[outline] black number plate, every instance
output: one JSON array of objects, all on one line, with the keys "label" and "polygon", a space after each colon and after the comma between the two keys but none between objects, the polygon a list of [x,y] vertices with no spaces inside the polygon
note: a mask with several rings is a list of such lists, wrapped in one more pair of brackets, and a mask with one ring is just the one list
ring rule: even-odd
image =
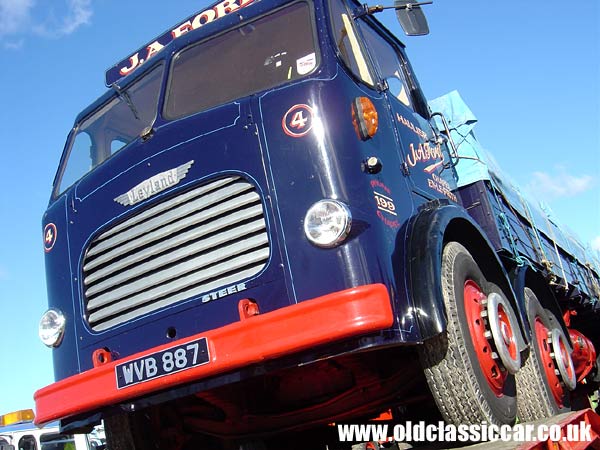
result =
[{"label": "black number plate", "polygon": [[206,338],[201,338],[157,352],[115,366],[117,386],[120,389],[144,382],[152,379],[168,375],[201,365],[205,364],[209,362],[209,355]]}]

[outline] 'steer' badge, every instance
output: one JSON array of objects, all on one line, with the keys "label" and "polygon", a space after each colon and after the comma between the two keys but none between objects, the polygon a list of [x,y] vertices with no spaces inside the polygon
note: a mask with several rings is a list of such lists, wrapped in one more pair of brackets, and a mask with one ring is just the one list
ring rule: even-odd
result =
[{"label": "'steer' badge", "polygon": [[120,195],[113,200],[125,206],[133,205],[142,201],[170,187],[175,185],[185,177],[194,160],[190,160],[176,168],[165,171],[155,175],[137,185],[124,194]]}]

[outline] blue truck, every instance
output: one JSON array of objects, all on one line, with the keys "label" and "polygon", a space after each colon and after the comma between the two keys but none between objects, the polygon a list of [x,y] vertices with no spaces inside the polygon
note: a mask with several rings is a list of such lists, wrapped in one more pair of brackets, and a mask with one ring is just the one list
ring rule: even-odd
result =
[{"label": "blue truck", "polygon": [[[400,41],[373,16],[386,7],[361,5],[353,0],[224,0],[186,19],[106,71],[107,92],[79,114],[68,137],[43,222],[49,308],[40,321],[40,338],[53,352],[56,382],[35,392],[37,424],[58,420],[64,433],[85,432],[103,420],[110,449],[263,448],[345,448],[331,436],[331,422],[364,421],[386,411],[394,420],[439,417],[452,424],[513,424],[587,406],[587,394],[596,389],[598,270],[589,254],[521,196],[487,162],[473,132],[474,120],[456,93],[428,104]],[[407,35],[420,35],[429,31],[419,3],[397,0],[393,7]]]}]

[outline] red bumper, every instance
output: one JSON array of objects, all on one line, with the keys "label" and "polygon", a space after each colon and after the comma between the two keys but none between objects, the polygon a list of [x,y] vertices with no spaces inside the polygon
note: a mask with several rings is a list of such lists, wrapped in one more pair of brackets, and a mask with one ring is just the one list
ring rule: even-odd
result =
[{"label": "red bumper", "polygon": [[[54,420],[92,411],[105,406],[117,404],[161,390],[241,368],[249,365],[336,341],[388,328],[393,324],[393,315],[387,290],[383,284],[373,284],[331,294],[257,316],[145,351],[117,361],[113,361],[45,387],[35,393],[36,411],[35,422],[39,425]],[[210,360],[206,364],[120,389],[116,386],[115,366],[194,339],[207,338]]]}]

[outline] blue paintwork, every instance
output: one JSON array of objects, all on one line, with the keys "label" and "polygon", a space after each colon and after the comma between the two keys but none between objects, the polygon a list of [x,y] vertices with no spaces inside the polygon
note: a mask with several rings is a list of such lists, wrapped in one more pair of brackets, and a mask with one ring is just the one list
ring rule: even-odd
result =
[{"label": "blue paintwork", "polygon": [[[119,358],[169,342],[165,330],[176,326],[178,339],[240,320],[236,306],[241,298],[251,297],[257,300],[263,313],[333,292],[370,283],[384,283],[389,289],[396,318],[393,327],[372,345],[421,342],[423,336],[413,316],[405,313],[412,307],[404,268],[410,221],[419,205],[444,195],[430,188],[421,163],[411,168],[410,176],[403,175],[400,168],[407,158],[409,142],[416,145],[425,141],[396,120],[399,112],[416,127],[425,129],[425,122],[398,102],[394,104],[386,94],[356,82],[337,58],[323,1],[315,0],[313,4],[321,63],[316,71],[304,79],[175,121],[168,121],[159,115],[154,125],[154,135],[144,143],[139,139],[116,154],[61,195],[51,200],[43,225],[53,222],[58,228],[58,240],[46,257],[49,304],[66,313],[68,326],[62,345],[53,351],[56,380],[93,368],[91,354],[97,348],[108,348]],[[228,173],[242,174],[256,184],[263,200],[271,243],[271,258],[266,268],[247,283],[247,291],[204,304],[193,298],[100,333],[93,332],[83,319],[81,278],[84,250],[96,235],[133,214],[195,183]],[[323,198],[336,198],[348,204],[353,216],[352,232],[344,245],[331,249],[321,249],[310,244],[304,236],[302,220],[311,204]],[[181,183],[133,207],[124,207],[112,200],[154,174],[173,168],[192,159],[196,162]],[[168,65],[172,55],[189,44],[239,23],[239,16],[232,14],[209,26],[189,32],[173,42],[146,64],[119,82],[123,88],[160,62]],[[371,140],[358,140],[351,121],[351,101],[358,96],[369,97],[379,111],[379,131]],[[304,137],[294,138],[284,134],[281,123],[286,111],[295,104],[308,104],[316,111],[314,119],[323,124]],[[249,20],[287,2],[283,0],[262,0],[244,8],[244,18]],[[397,215],[383,220],[374,197],[374,189],[394,199]],[[372,175],[362,170],[361,165],[371,155],[382,160],[382,172]],[[110,90],[77,117],[79,121],[117,94]],[[446,178],[451,170],[438,168],[436,173]]]}]

